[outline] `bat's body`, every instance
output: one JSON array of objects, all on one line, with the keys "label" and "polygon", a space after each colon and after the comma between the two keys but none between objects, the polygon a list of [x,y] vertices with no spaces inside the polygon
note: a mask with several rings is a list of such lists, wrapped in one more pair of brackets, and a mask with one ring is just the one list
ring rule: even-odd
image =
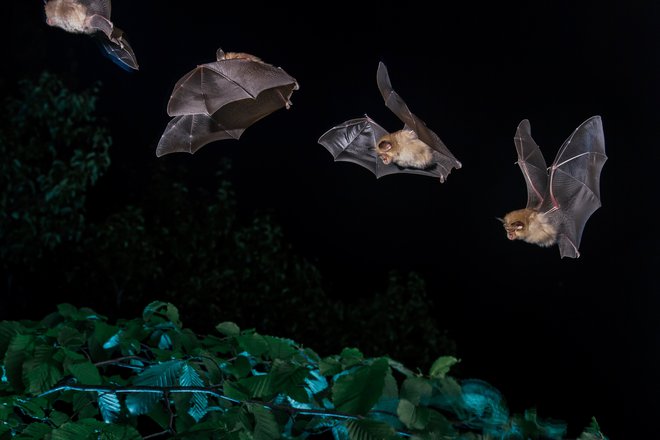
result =
[{"label": "bat's body", "polygon": [[452,154],[436,134],[427,127],[423,121],[413,114],[400,96],[393,90],[386,67],[383,63],[379,63],[377,74],[377,85],[386,105],[404,124],[404,129],[390,133],[368,117],[352,119],[330,129],[319,138],[318,142],[331,153],[336,161],[344,161],[356,163],[372,171],[378,178],[393,173],[410,173],[438,177],[442,183],[452,170],[460,168],[461,164]]},{"label": "bat's body", "polygon": [[139,69],[133,50],[125,38],[122,30],[116,27],[110,19],[111,7],[111,0],[45,0],[44,7],[46,18],[46,23],[50,26],[60,28],[70,33],[85,34],[96,38],[107,54],[116,64],[125,69]]},{"label": "bat's body", "polygon": [[547,215],[530,208],[524,208],[507,213],[503,220],[504,227],[507,233],[507,237],[511,240],[519,239],[529,243],[536,244],[543,247],[547,247],[556,244],[557,240],[557,229],[549,220]]},{"label": "bat's body", "polygon": [[414,131],[410,130],[400,130],[382,137],[379,141],[376,146],[377,153],[382,162],[386,165],[393,163],[403,168],[414,168],[424,170],[432,167],[434,158],[432,149],[425,143],[419,139]]},{"label": "bat's body", "polygon": [[90,19],[91,15],[88,12],[87,7],[75,0],[54,0],[46,2],[44,6],[46,15],[46,21],[49,26],[58,27],[68,32],[86,34],[92,34],[98,31],[90,25]]},{"label": "bat's body", "polygon": [[604,137],[601,118],[595,115],[584,122],[568,137],[559,150],[552,164],[548,167],[538,146],[531,137],[531,131],[528,119],[519,124],[514,139],[518,156],[517,163],[523,173],[527,187],[528,200],[525,208],[507,213],[501,221],[510,240],[521,240],[544,247],[558,244],[561,257],[576,258],[580,256],[579,247],[585,224],[594,211],[601,206],[599,185],[601,171],[606,159]]}]

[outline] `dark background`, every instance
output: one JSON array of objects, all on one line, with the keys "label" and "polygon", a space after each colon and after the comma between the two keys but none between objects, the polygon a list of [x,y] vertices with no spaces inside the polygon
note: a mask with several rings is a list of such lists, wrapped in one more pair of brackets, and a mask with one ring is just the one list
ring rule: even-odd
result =
[{"label": "dark background", "polygon": [[[141,68],[136,72],[124,72],[102,55],[91,39],[46,26],[41,1],[11,2],[3,56],[2,89],[9,90],[17,79],[47,69],[69,75],[83,87],[99,79],[103,83],[98,111],[108,120],[113,138],[113,165],[99,186],[104,203],[139,196],[153,161],[180,161],[202,180],[213,175],[218,156],[232,157],[239,208],[247,212],[255,208],[273,210],[296,250],[319,266],[324,277],[348,298],[362,295],[383,282],[388,269],[414,270],[424,276],[429,293],[448,307],[436,318],[456,341],[464,373],[490,382],[502,391],[515,411],[535,405],[541,414],[586,427],[593,414],[611,439],[629,438],[651,423],[642,415],[655,410],[651,399],[657,391],[658,298],[658,238],[653,229],[652,190],[658,185],[650,166],[657,155],[658,123],[658,6],[606,6],[598,2],[461,2],[429,4],[406,2],[375,8],[363,2],[260,5],[254,2],[133,2],[113,1],[112,21],[126,32]],[[512,139],[519,121],[529,118],[534,138],[550,163],[561,143],[582,122],[593,114],[602,116],[608,157],[601,178],[602,207],[587,221],[578,259],[560,259],[558,249],[508,241],[497,217],[525,205],[526,194]],[[294,75],[300,85],[290,109],[277,111],[248,129],[240,140],[211,143],[194,155],[182,153],[155,158],[155,147],[169,119],[165,109],[174,83],[195,65],[214,61],[216,49],[250,52]],[[375,82],[378,61],[386,63],[394,88],[463,163],[442,185],[434,178],[403,174],[378,178],[355,164],[336,162],[316,140],[331,126],[366,113],[387,129],[400,129],[400,122],[384,105]],[[15,318],[39,319],[26,311],[14,310]]]}]

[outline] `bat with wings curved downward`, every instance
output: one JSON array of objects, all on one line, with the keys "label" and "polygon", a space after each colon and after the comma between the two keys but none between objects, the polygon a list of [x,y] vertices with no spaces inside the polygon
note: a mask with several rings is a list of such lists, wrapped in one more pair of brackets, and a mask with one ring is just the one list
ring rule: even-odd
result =
[{"label": "bat with wings curved downward", "polygon": [[558,245],[561,257],[576,258],[580,256],[579,247],[585,224],[592,214],[601,206],[600,193],[600,177],[603,166],[607,160],[601,116],[594,116],[581,123],[564,142],[550,167],[547,166],[539,147],[531,137],[530,122],[526,119],[519,123],[514,139],[518,157],[517,162],[525,178],[528,196],[526,208],[508,212],[501,221],[510,240],[521,240],[544,247]]},{"label": "bat with wings curved downward", "polygon": [[139,70],[135,55],[122,30],[115,26],[111,20],[111,0],[44,0],[44,8],[46,16],[46,23],[50,26],[60,28],[68,32],[90,35],[100,44],[109,58],[123,69],[128,70]]},{"label": "bat with wings curved downward", "polygon": [[335,161],[343,161],[355,163],[369,169],[377,178],[396,173],[420,174],[439,178],[443,183],[453,168],[461,168],[461,164],[440,139],[420,118],[413,114],[400,96],[393,90],[387,69],[380,61],[377,72],[377,84],[386,106],[405,124],[401,130],[389,132],[367,116],[349,120],[330,129],[319,138],[318,142],[326,148],[333,156]]}]

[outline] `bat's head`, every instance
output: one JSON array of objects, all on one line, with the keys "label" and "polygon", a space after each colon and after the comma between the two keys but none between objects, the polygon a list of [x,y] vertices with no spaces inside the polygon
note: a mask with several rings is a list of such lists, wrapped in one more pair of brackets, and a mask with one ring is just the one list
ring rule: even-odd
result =
[{"label": "bat's head", "polygon": [[385,165],[389,165],[393,161],[394,155],[392,140],[390,139],[390,135],[386,135],[378,142],[375,148],[376,153],[379,158]]},{"label": "bat's head", "polygon": [[525,208],[509,212],[503,219],[499,219],[502,223],[509,240],[520,240],[539,245],[544,247],[553,245],[556,241],[557,234],[557,230],[545,215],[535,210],[529,208]]}]

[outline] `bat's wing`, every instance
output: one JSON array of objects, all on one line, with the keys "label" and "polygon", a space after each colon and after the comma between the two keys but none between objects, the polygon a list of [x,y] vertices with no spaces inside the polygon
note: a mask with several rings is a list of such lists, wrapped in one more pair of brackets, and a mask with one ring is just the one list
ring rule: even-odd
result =
[{"label": "bat's wing", "polygon": [[[222,59],[215,62],[200,65],[183,76],[175,85],[167,107],[168,114],[172,116],[203,113],[212,116],[229,104],[233,104],[232,113],[237,112],[243,113],[242,117],[246,124],[255,122],[274,110],[291,105],[290,96],[298,87],[296,80],[280,68],[264,63],[246,59]],[[259,105],[255,105],[254,100],[258,101]],[[264,97],[259,96],[266,91]],[[223,120],[215,116],[215,120]],[[249,116],[255,112],[254,117]]]},{"label": "bat's wing", "polygon": [[111,0],[76,0],[74,1],[86,7],[87,13],[88,15],[92,15],[96,14],[100,15],[109,19],[111,16]]},{"label": "bat's wing", "polygon": [[364,117],[347,121],[330,129],[319,138],[318,142],[326,148],[332,155],[335,161],[343,161],[358,164],[369,170],[378,178],[391,174],[404,173],[437,176],[437,170],[430,171],[407,168],[402,168],[392,163],[385,165],[377,156],[375,148],[376,142],[389,133],[369,117]]},{"label": "bat's wing", "polygon": [[547,194],[548,182],[548,169],[544,158],[540,149],[531,136],[530,122],[526,119],[519,123],[514,137],[514,141],[518,158],[517,162],[523,174],[527,188],[528,199],[526,207],[538,210],[541,206]]},{"label": "bat's wing", "polygon": [[214,141],[228,139],[239,139],[244,130],[242,129],[232,129],[228,130],[212,118],[203,114],[195,115],[183,115],[174,117],[168,124],[161,137],[156,149],[156,155],[157,157],[176,152],[185,152],[193,154],[202,147],[207,144]]},{"label": "bat's wing", "polygon": [[404,123],[406,127],[414,131],[421,140],[437,152],[436,159],[437,167],[437,172],[443,181],[453,168],[459,169],[462,165],[449,150],[435,132],[429,129],[422,120],[412,113],[404,101],[393,89],[386,66],[381,61],[378,66],[377,77],[377,84],[383,98],[387,107]]},{"label": "bat's wing", "polygon": [[544,202],[542,208],[550,210],[554,207],[558,207],[558,214],[562,220],[559,229],[558,243],[562,259],[564,256],[575,258],[579,256],[578,250],[585,224],[594,211],[601,207],[600,190],[600,177],[603,166],[607,159],[601,116],[593,116],[584,122],[568,137],[559,150],[554,161],[549,170],[549,197]]},{"label": "bat's wing", "polygon": [[116,64],[125,70],[138,70],[139,68],[135,55],[132,48],[128,42],[123,36],[123,34],[119,34],[118,36],[112,39],[109,39],[104,36],[99,37],[98,40],[106,55]]}]

